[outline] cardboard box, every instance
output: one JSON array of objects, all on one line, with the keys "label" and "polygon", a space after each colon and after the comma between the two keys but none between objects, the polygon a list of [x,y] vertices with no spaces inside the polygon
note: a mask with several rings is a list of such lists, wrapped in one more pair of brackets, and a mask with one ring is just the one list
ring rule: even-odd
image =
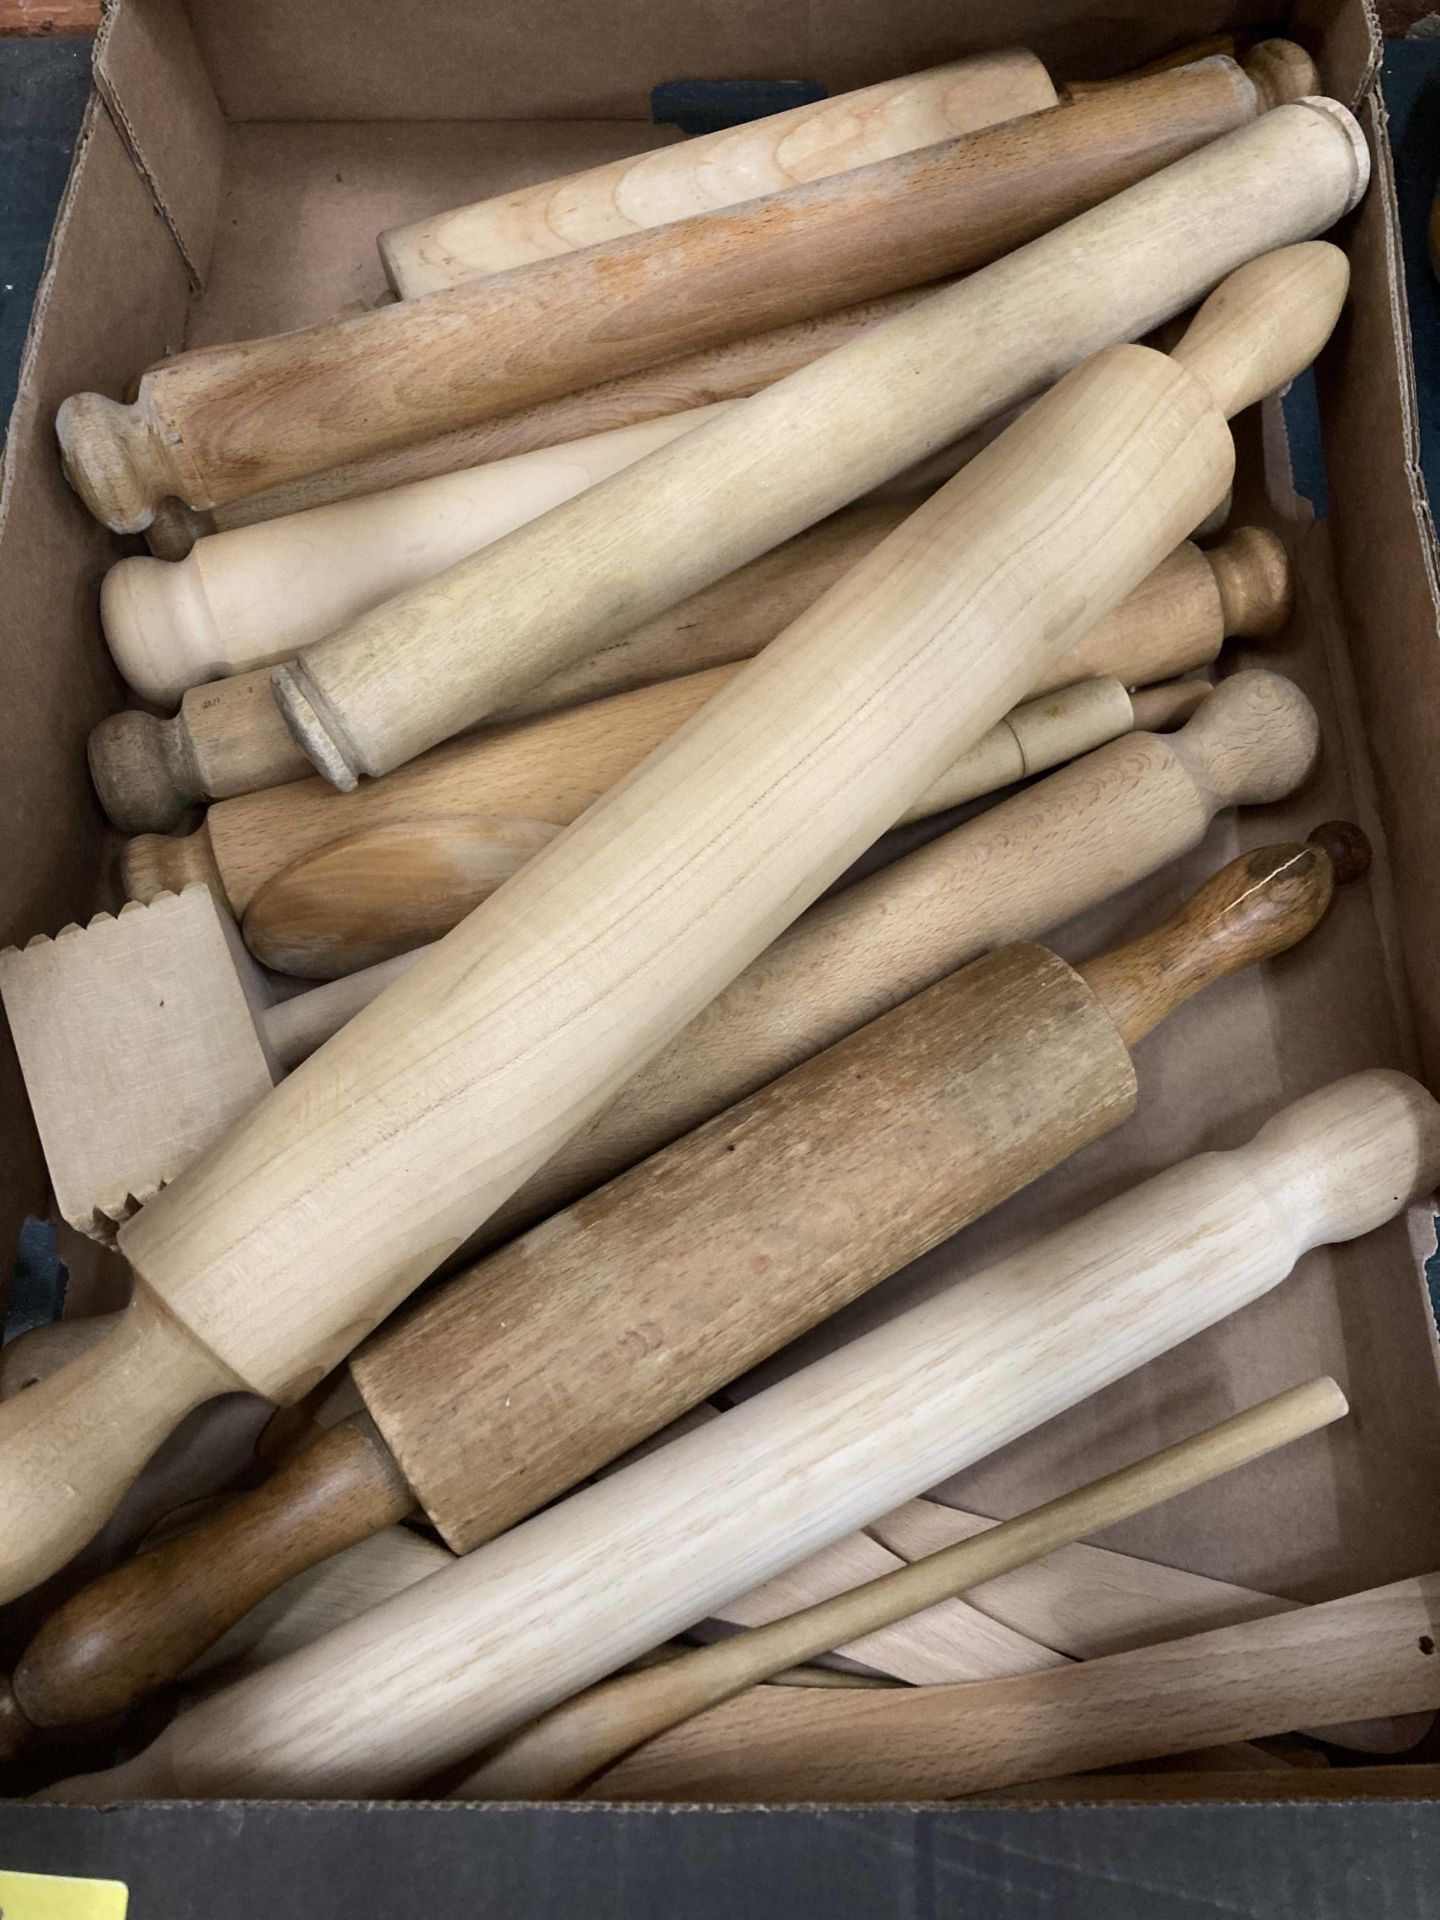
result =
[{"label": "cardboard box", "polygon": [[[1355,264],[1351,306],[1317,376],[1329,475],[1330,519],[1318,525],[1291,486],[1279,406],[1243,421],[1236,516],[1277,526],[1300,572],[1300,610],[1283,640],[1254,654],[1232,647],[1223,666],[1269,663],[1293,675],[1322,712],[1326,758],[1315,784],[1290,801],[1218,823],[1197,854],[1056,934],[1057,948],[1076,958],[1156,918],[1239,847],[1299,836],[1323,818],[1358,818],[1376,845],[1375,874],[1302,949],[1195,1002],[1139,1050],[1143,1108],[1135,1121],[818,1332],[786,1366],[1183,1155],[1244,1140],[1273,1108],[1356,1067],[1401,1064],[1440,1084],[1440,899],[1425,856],[1440,830],[1440,780],[1426,722],[1440,706],[1435,548],[1413,461],[1416,436],[1374,20],[1360,0],[1308,0],[1288,11],[1212,0],[1114,0],[1099,19],[1079,0],[805,6],[791,0],[699,10],[674,0],[465,4],[463,0],[191,0],[118,0],[96,45],[96,84],[35,314],[0,490],[0,620],[5,728],[0,780],[12,851],[0,875],[0,944],[118,905],[115,849],[85,779],[87,731],[124,698],[97,632],[97,583],[122,546],[88,517],[61,477],[52,430],[59,401],[82,388],[123,395],[146,366],[173,350],[302,325],[383,297],[374,233],[420,214],[676,137],[647,119],[651,86],[692,77],[819,79],[834,92],[988,45],[1027,43],[1064,79],[1115,72],[1231,25],[1294,33],[1318,58],[1327,90],[1357,106],[1373,145],[1373,188],[1339,234]],[[778,1815],[462,1809],[85,1809],[0,1807],[0,1865],[120,1873],[140,1849],[164,1849],[175,1885],[149,1861],[145,1913],[251,1913],[295,1847],[336,1864],[306,1912],[369,1895],[374,1911],[428,1910],[477,1848],[496,1864],[492,1908],[567,1911],[566,1876],[668,1864],[667,1897],[687,1913],[709,1912],[717,1872],[752,1902],[763,1877],[834,1912],[928,1912],[939,1896],[924,1860],[999,1859],[1024,1834],[1032,1862],[989,1883],[985,1911],[1003,1914],[1100,1864],[1124,1878],[1157,1840],[1215,1868],[1212,1833],[1284,1856],[1310,1809],[988,1809]],[[1434,1244],[1427,1214],[1347,1248],[1321,1251],[1277,1293],[951,1483],[955,1500],[999,1515],[1094,1475],[1313,1373],[1333,1371],[1350,1392],[1355,1417],[1246,1473],[1114,1530],[1112,1545],[1301,1598],[1324,1598],[1440,1566],[1440,1381],[1420,1262]],[[47,1204],[44,1171],[15,1062],[0,1058],[0,1246]],[[1348,1807],[1354,1839],[1398,1867],[1396,1806]],[[79,1305],[113,1304],[119,1263],[88,1255],[75,1283]],[[1325,1912],[1323,1889],[1302,1878],[1268,1911]],[[207,1853],[222,1832],[240,1841],[240,1874]],[[1158,1880],[1147,1913],[1170,1911]]]}]

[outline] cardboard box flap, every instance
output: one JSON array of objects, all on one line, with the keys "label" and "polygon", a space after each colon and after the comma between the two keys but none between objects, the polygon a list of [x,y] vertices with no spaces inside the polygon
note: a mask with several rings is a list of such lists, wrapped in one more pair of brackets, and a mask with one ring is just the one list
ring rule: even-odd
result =
[{"label": "cardboard box flap", "polygon": [[194,288],[203,285],[208,268],[224,152],[224,127],[219,104],[179,0],[159,0],[143,7],[117,5],[105,15],[94,53],[95,82],[131,155],[179,249]]}]

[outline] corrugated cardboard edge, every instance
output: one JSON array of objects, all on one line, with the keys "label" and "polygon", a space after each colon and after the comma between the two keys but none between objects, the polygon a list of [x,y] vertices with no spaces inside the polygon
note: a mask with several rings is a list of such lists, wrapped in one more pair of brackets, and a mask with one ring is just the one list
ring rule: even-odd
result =
[{"label": "corrugated cardboard edge", "polygon": [[94,80],[121,136],[183,258],[193,289],[203,286],[209,263],[225,144],[225,128],[219,104],[179,0],[151,0],[142,7],[111,0],[98,37],[94,57]]}]

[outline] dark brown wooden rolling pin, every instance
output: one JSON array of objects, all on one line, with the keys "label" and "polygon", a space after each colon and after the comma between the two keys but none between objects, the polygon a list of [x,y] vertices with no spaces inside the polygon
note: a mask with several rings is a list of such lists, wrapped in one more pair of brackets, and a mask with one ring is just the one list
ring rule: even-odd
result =
[{"label": "dark brown wooden rolling pin", "polygon": [[118,1712],[176,1674],[253,1605],[292,1575],[422,1508],[454,1550],[465,1553],[596,1470],[770,1353],[1129,1116],[1137,1094],[1130,1049],[1168,1013],[1211,982],[1291,946],[1320,921],[1334,881],[1363,871],[1366,857],[1357,829],[1318,829],[1318,845],[1270,847],[1232,861],[1159,929],[1076,970],[1035,944],[1007,946],[963,968],[479,1263],[370,1341],[350,1363],[367,1410],[324,1434],[253,1496],[87,1588],[49,1621],[14,1674],[15,1702],[34,1725],[61,1725]]},{"label": "dark brown wooden rolling pin", "polygon": [[1267,59],[1252,76],[1222,56],[1084,97],[1080,101],[665,227],[663,240],[645,230],[483,280],[288,334],[181,354],[149,370],[131,407],[88,393],[66,400],[57,423],[67,474],[95,514],[118,532],[139,532],[170,494],[195,507],[211,506],[376,451],[442,433],[675,356],[982,265],[1255,118],[1271,105],[1316,90],[1313,68],[1302,53],[1292,64]]}]

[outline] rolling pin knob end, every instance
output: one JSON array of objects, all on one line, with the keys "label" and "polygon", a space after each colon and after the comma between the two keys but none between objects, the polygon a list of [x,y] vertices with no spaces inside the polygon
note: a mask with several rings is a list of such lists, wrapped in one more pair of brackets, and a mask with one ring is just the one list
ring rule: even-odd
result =
[{"label": "rolling pin knob end", "polygon": [[1357,824],[1346,821],[1328,821],[1320,824],[1307,837],[1307,842],[1324,850],[1330,861],[1336,886],[1345,886],[1359,882],[1369,871],[1372,860],[1372,850],[1368,838]]},{"label": "rolling pin knob end", "polygon": [[55,420],[65,476],[95,517],[117,533],[139,533],[149,525],[157,504],[175,489],[163,448],[138,406],[127,406],[99,394],[86,392],[70,396],[62,404]]},{"label": "rolling pin knob end", "polygon": [[1249,637],[1271,637],[1287,626],[1294,609],[1293,574],[1284,544],[1271,530],[1247,525],[1231,531],[1207,556],[1221,603],[1225,634]]},{"label": "rolling pin knob end", "polygon": [[1301,100],[1322,92],[1320,77],[1314,61],[1306,51],[1294,41],[1282,38],[1273,38],[1258,42],[1244,63],[1244,71],[1255,87],[1261,111],[1267,111],[1280,105]]},{"label": "rolling pin knob end", "polygon": [[1175,751],[1216,807],[1265,804],[1290,795],[1313,770],[1319,751],[1319,724],[1313,708],[1301,690],[1285,677],[1262,669],[1250,669],[1223,679],[1175,739]]},{"label": "rolling pin knob end", "polygon": [[173,724],[136,709],[110,714],[92,730],[86,748],[92,782],[109,819],[122,832],[136,834],[167,831],[178,826],[194,802],[203,796],[194,783],[185,779],[184,755],[175,749]]},{"label": "rolling pin knob end", "polygon": [[141,697],[171,709],[179,704],[188,688],[233,672],[231,653],[206,594],[197,559],[173,562],[146,555],[131,555],[117,562],[107,573],[101,587],[101,623],[110,652],[123,678]]},{"label": "rolling pin knob end", "polygon": [[272,670],[271,682],[275,698],[292,736],[322,776],[343,793],[356,790],[359,774],[367,771],[302,662],[295,661]]},{"label": "rolling pin knob end", "polygon": [[121,864],[123,885],[128,899],[148,904],[163,893],[178,893],[186,886],[197,882],[208,885],[218,903],[230,904],[204,823],[192,834],[181,836],[147,833],[130,839],[123,850]]}]

